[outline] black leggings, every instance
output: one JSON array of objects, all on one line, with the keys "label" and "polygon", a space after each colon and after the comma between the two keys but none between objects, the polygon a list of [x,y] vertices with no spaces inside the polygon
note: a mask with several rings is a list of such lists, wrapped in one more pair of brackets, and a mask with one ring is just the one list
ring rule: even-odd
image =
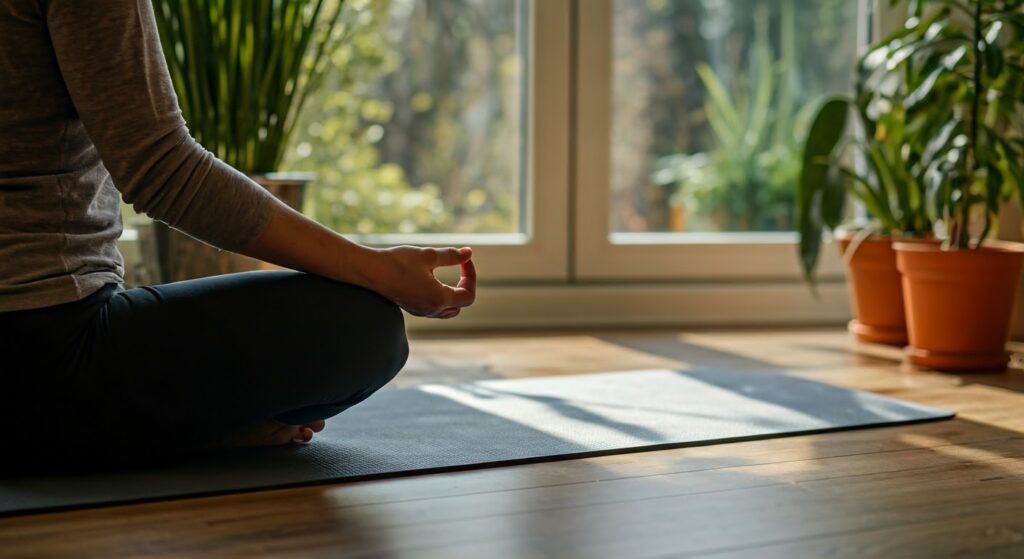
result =
[{"label": "black leggings", "polygon": [[5,433],[22,451],[6,455],[27,464],[64,464],[101,467],[154,460],[212,446],[248,432],[268,419],[296,425],[331,417],[358,403],[389,382],[406,363],[408,348],[401,311],[395,304],[369,290],[301,273],[287,272],[249,272],[126,290],[111,284],[81,301],[37,310],[0,313],[0,414]]}]

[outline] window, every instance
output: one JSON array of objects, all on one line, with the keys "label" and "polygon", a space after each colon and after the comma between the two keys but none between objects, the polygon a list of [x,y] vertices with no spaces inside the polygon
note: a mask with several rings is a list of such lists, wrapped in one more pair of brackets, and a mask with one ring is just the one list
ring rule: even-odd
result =
[{"label": "window", "polygon": [[[858,50],[866,44],[874,0],[350,0],[343,43],[319,92],[307,102],[289,152],[289,170],[312,170],[320,176],[307,197],[307,211],[328,225],[367,244],[474,245],[485,289],[477,306],[459,321],[458,328],[480,322],[504,327],[541,324],[773,322],[837,319],[848,313],[838,258],[828,245],[820,269],[822,301],[813,301],[799,275],[792,204],[803,127],[821,96],[848,89]],[[891,7],[881,2],[876,23],[882,30],[892,31]]]},{"label": "window", "polygon": [[352,18],[348,31],[352,36],[334,56],[323,90],[309,103],[292,150],[294,162],[320,175],[306,209],[320,221],[348,234],[522,233],[526,129],[526,65],[528,30],[527,3],[514,0],[452,0],[441,2],[398,0],[365,6],[360,18]]},{"label": "window", "polygon": [[[490,297],[507,294],[495,323],[509,325],[509,313],[522,312],[521,323],[546,313],[602,318],[579,309],[607,304],[611,321],[626,307],[636,310],[635,289],[671,289],[676,302],[663,305],[666,314],[697,316],[699,321],[759,319],[826,319],[847,313],[838,257],[827,246],[821,269],[823,302],[813,301],[800,278],[793,231],[792,200],[802,126],[822,95],[848,89],[859,46],[866,42],[867,0],[397,0],[368,4],[382,11],[361,22],[376,41],[351,41],[337,61],[338,72],[322,93],[326,109],[308,116],[295,155],[318,159],[321,193],[314,198],[316,216],[368,243],[473,244]],[[345,125],[330,130],[323,122],[353,94],[366,99],[360,106],[346,108]],[[753,310],[750,301],[770,299],[772,303]],[[695,298],[687,289],[711,289]],[[485,298],[476,313],[489,312]]]},{"label": "window", "polygon": [[[842,0],[594,0],[579,11],[579,88],[577,128],[577,244],[575,267],[580,278],[592,280],[799,281],[792,208],[803,128],[823,94],[848,91],[857,54],[865,35],[866,3]],[[839,277],[838,259],[827,249],[821,277]]]},{"label": "window", "polygon": [[290,150],[290,168],[317,172],[318,180],[312,187],[305,210],[326,225],[369,244],[473,244],[480,262],[492,280],[565,279],[567,258],[565,221],[568,186],[568,104],[569,0],[534,2],[527,0],[396,0],[363,3],[344,26],[348,37],[334,56],[322,89],[308,103]]},{"label": "window", "polygon": [[[308,103],[291,150],[293,167],[319,173],[306,209],[327,225],[369,243],[474,244],[490,280],[588,281],[690,279],[798,280],[797,260],[793,257],[793,197],[802,132],[817,101],[827,93],[847,91],[865,17],[862,1],[836,0],[396,0],[366,3],[346,25],[348,35],[319,94]],[[834,259],[825,261],[823,278],[839,271]]]},{"label": "window", "polygon": [[857,52],[858,3],[847,0],[667,0],[653,1],[615,0],[612,7],[610,220],[612,232],[746,232],[791,231],[794,227],[794,184],[798,178],[802,140],[816,104],[827,93],[847,93]]}]

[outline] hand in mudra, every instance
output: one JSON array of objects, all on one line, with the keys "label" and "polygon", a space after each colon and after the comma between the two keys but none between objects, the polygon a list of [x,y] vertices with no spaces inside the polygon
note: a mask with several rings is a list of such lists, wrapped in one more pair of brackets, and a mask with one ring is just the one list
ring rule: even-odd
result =
[{"label": "hand in mudra", "polygon": [[[412,315],[445,319],[455,317],[464,308],[474,303],[476,291],[476,272],[470,248],[444,248],[440,249],[409,246],[400,246],[380,250],[383,262],[378,277],[381,281],[377,288],[380,293],[393,301]],[[447,285],[437,279],[434,274],[435,268],[460,265],[460,279],[456,286]]]}]

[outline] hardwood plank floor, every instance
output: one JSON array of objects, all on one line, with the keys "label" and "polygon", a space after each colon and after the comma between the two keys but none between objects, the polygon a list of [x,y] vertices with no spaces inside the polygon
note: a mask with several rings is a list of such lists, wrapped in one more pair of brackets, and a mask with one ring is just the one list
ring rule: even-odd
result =
[{"label": "hardwood plank floor", "polygon": [[915,370],[902,363],[899,350],[854,344],[841,330],[735,330],[711,332],[606,332],[422,337],[413,340],[413,358],[395,385],[655,368],[733,367],[790,370],[801,376],[958,410],[958,418],[948,422],[759,441],[359,483],[329,485],[0,519],[0,557],[542,557],[1024,557],[1024,374],[1019,370],[997,375],[946,375]]}]

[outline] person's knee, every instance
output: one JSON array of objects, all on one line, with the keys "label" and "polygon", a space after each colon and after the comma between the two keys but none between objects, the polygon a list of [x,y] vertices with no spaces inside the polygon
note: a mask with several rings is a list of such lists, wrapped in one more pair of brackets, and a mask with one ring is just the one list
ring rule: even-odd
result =
[{"label": "person's knee", "polygon": [[375,293],[351,286],[337,286],[336,289],[321,293],[320,310],[344,319],[323,322],[316,332],[316,345],[320,350],[307,368],[303,367],[305,381],[299,384],[305,395],[297,400],[299,405],[276,416],[276,420],[291,424],[301,424],[312,420],[329,418],[363,401],[390,382],[403,368],[409,356],[409,348],[402,311],[397,305]]},{"label": "person's knee", "polygon": [[384,310],[380,313],[379,336],[381,344],[378,351],[381,358],[380,366],[375,372],[379,386],[383,386],[396,377],[406,364],[409,356],[409,346],[406,333],[403,313],[397,305],[390,301],[385,301]]},{"label": "person's knee", "polygon": [[356,287],[346,286],[355,290],[343,297],[344,313],[358,318],[356,327],[358,331],[360,362],[360,367],[369,378],[369,386],[378,388],[390,382],[403,368],[409,356],[409,347],[407,339],[403,312],[394,302],[374,292]]},{"label": "person's knee", "polygon": [[[403,312],[395,303],[373,291],[348,284],[341,284],[311,277],[305,284],[301,295],[315,311],[316,337],[321,341],[319,346],[333,348],[330,357],[323,355],[335,365],[342,364],[350,373],[343,376],[345,380],[338,390],[357,388],[361,390],[368,388],[374,390],[390,382],[404,366],[409,355]],[[333,377],[331,382],[344,380]]]}]

